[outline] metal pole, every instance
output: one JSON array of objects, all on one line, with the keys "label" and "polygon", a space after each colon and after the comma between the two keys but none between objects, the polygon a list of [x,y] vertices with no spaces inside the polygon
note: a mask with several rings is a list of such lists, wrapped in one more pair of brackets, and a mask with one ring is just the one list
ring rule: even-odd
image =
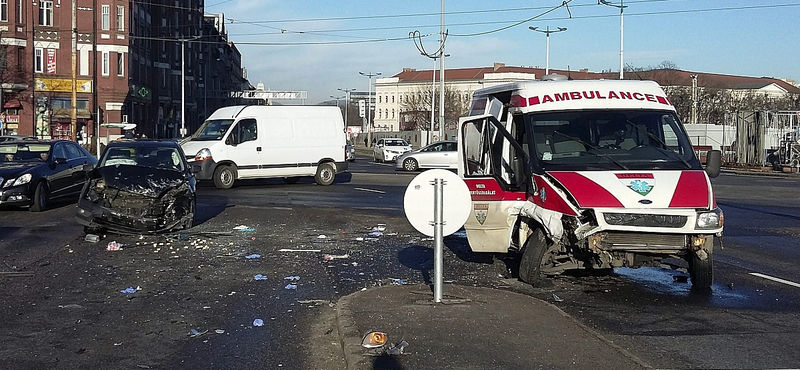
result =
[{"label": "metal pole", "polygon": [[348,109],[350,101],[350,92],[357,90],[354,88],[350,89],[346,89],[338,88],[337,90],[345,92],[346,96],[345,97],[346,101],[345,114],[345,127],[349,126],[348,125],[348,114],[349,116]]},{"label": "metal pole", "polygon": [[619,8],[620,8],[620,80],[624,79],[623,78],[624,67],[623,48],[624,43],[623,38],[624,33],[623,30],[623,22],[624,0],[621,0]]},{"label": "metal pole", "polygon": [[77,5],[76,0],[72,0],[72,27],[71,70],[71,112],[70,116],[71,120],[70,127],[70,141],[76,141],[77,121]]},{"label": "metal pole", "polygon": [[444,106],[445,94],[444,90],[445,74],[445,39],[444,41],[445,33],[445,4],[444,0],[441,0],[441,15],[440,38],[440,50],[441,55],[440,66],[440,93],[439,91],[440,99],[440,105],[439,110],[440,114],[439,127],[440,134],[439,135],[439,140],[444,140],[445,113]]},{"label": "metal pole", "polygon": [[372,122],[371,117],[372,95],[372,87],[371,78],[374,76],[378,76],[382,74],[380,72],[370,73],[358,72],[363,76],[367,76],[369,79],[368,96],[366,109],[367,119],[367,135],[368,141],[371,145],[372,137]]},{"label": "metal pole", "polygon": [[185,46],[186,38],[181,40],[181,124],[180,135],[184,137],[186,133],[185,122]]},{"label": "metal pole", "polygon": [[431,104],[431,117],[430,128],[428,134],[428,144],[433,143],[433,134],[435,118],[435,106],[436,84],[436,78],[435,80],[436,74],[436,57],[433,57],[432,79]]},{"label": "metal pole", "polygon": [[434,260],[434,302],[438,303],[442,303],[443,269],[443,197],[443,191],[444,179],[436,178],[432,183],[434,186],[434,236],[435,241]]},{"label": "metal pole", "polygon": [[530,30],[540,32],[546,34],[546,68],[545,75],[549,75],[549,47],[550,43],[549,38],[552,33],[562,32],[567,30],[567,28],[561,27],[557,27],[557,30],[550,30],[548,25],[545,30],[539,30],[538,27],[529,27]]}]

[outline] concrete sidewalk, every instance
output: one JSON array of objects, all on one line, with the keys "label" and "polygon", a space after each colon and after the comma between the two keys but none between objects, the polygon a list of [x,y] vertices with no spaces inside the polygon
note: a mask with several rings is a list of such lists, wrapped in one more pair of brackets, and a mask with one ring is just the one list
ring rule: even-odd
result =
[{"label": "concrete sidewalk", "polygon": [[[433,304],[431,288],[425,285],[392,285],[353,293],[340,299],[337,308],[338,324],[348,369],[535,369],[635,369],[650,368],[647,364],[581,324],[553,305],[532,297],[502,290],[451,285],[444,285],[444,303]],[[388,334],[390,343],[408,342],[403,354],[394,356],[376,355],[376,351],[361,348],[362,336],[372,330],[382,331]],[[449,301],[464,303],[445,303]]]}]

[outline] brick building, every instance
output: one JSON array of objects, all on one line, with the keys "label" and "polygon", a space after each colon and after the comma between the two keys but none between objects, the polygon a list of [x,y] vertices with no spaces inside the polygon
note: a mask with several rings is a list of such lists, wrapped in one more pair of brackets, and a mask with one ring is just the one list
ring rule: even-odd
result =
[{"label": "brick building", "polygon": [[[0,5],[0,78],[2,89],[2,133],[64,138],[72,137],[73,89],[75,97],[75,119],[78,136],[85,140],[96,135],[98,113],[106,124],[135,124],[137,133],[160,138],[178,136],[182,124],[190,134],[208,113],[221,106],[240,102],[229,98],[230,92],[248,89],[245,71],[241,66],[241,54],[227,36],[223,15],[204,15],[204,0],[188,0],[159,3],[115,0],[77,0],[75,10],[70,1],[42,0],[32,2],[20,0],[1,0]],[[103,141],[121,134],[121,128],[99,127],[99,136]],[[75,45],[73,49],[73,10],[75,15]]]}]

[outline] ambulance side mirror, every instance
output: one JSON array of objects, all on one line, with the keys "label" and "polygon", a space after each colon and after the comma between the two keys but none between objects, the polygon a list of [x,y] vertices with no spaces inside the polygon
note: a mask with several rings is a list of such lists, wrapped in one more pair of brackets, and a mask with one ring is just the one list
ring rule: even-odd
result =
[{"label": "ambulance side mirror", "polygon": [[709,177],[714,178],[718,176],[720,172],[721,164],[721,150],[709,150],[706,155],[706,165],[705,170]]}]

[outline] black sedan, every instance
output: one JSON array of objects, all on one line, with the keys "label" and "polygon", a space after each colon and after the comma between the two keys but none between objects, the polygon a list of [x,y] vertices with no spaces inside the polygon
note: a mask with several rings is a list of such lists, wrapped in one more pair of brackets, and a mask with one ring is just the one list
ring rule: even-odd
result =
[{"label": "black sedan", "polygon": [[37,212],[47,209],[51,199],[74,196],[79,193],[86,179],[86,175],[83,169],[85,165],[96,165],[97,159],[75,142],[63,140],[53,141],[8,141],[0,143],[0,205],[28,206],[31,211]]},{"label": "black sedan", "polygon": [[187,163],[180,145],[172,141],[116,141],[108,145],[104,151],[97,166],[89,171],[89,179],[79,197],[76,221],[83,226],[86,233],[92,233],[107,230],[130,234],[153,233],[192,228],[194,221],[196,202],[196,180],[191,168]]}]

